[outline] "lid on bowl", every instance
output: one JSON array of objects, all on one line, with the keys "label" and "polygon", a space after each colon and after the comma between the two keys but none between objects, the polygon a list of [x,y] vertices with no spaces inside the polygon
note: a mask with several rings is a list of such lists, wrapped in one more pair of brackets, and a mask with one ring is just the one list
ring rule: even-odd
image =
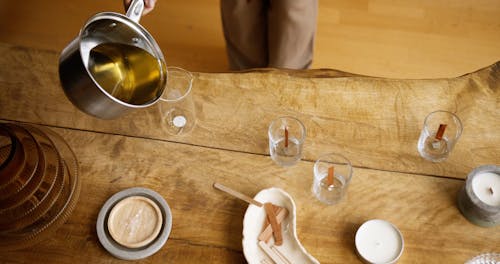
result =
[{"label": "lid on bowl", "polygon": [[148,244],[156,238],[160,232],[162,225],[162,215],[160,209],[156,203],[147,197],[141,196],[131,196],[120,201],[113,207],[108,218],[108,230],[112,238],[118,243],[129,248],[136,248],[144,246]]},{"label": "lid on bowl", "polygon": [[[112,255],[118,258],[126,260],[136,260],[145,258],[159,251],[166,242],[170,233],[172,225],[172,214],[168,205],[164,198],[156,192],[147,188],[135,187],[120,191],[112,196],[105,202],[100,211],[97,219],[96,228],[98,238],[102,246]],[[129,226],[143,225],[148,227],[141,236],[120,236],[116,234],[119,229],[126,228],[127,224]],[[160,227],[159,233],[155,235],[158,224]],[[140,219],[149,214],[150,219]],[[115,236],[111,236],[111,232],[115,232]],[[120,225],[120,219],[125,220]],[[131,228],[130,233],[135,233]],[[138,246],[140,242],[144,246]],[[129,242],[125,240],[131,238]],[[136,246],[134,249],[130,245]]]}]

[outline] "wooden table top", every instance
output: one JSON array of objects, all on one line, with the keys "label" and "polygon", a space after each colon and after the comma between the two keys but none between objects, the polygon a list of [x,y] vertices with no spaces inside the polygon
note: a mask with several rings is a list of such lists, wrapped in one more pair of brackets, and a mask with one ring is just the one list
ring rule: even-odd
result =
[{"label": "wooden table top", "polygon": [[[166,245],[158,252],[142,262],[193,263],[244,263],[241,243],[243,216],[247,207],[245,203],[214,189],[211,184],[216,181],[252,196],[264,188],[279,187],[289,193],[297,205],[297,232],[303,246],[322,263],[361,263],[355,253],[354,236],[358,226],[370,219],[385,219],[396,225],[404,235],[405,249],[399,263],[461,263],[481,253],[500,251],[500,227],[482,228],[469,223],[461,214],[456,205],[456,196],[467,175],[473,168],[487,164],[500,164],[500,62],[476,72],[452,79],[418,80],[398,80],[359,76],[332,70],[287,71],[265,69],[239,73],[194,73],[193,94],[197,111],[197,125],[190,134],[183,136],[170,136],[161,128],[159,111],[156,106],[136,111],[115,120],[99,120],[77,110],[65,96],[58,80],[58,53],[4,44],[0,44],[0,120],[38,124],[52,129],[65,138],[75,152],[80,166],[82,188],[79,203],[69,219],[51,239],[37,246],[19,251],[0,253],[0,261],[57,263],[82,262],[122,262],[105,251],[98,241],[95,226],[98,212],[106,200],[117,191],[132,187],[147,187],[161,194],[169,204],[173,215],[172,231]],[[447,110],[458,114],[464,126],[463,134],[448,159],[440,163],[430,163],[419,156],[416,146],[425,115],[435,110]],[[350,159],[354,167],[354,174],[345,200],[334,206],[323,205],[313,198],[310,190],[314,159],[326,152],[338,152]],[[282,115],[293,115],[303,121],[307,130],[303,160],[288,169],[278,166],[269,158],[267,131],[270,121]]]}]

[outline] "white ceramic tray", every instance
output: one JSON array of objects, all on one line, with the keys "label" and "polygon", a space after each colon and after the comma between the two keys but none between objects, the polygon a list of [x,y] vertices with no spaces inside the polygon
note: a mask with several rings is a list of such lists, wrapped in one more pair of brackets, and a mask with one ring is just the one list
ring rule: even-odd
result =
[{"label": "white ceramic tray", "polygon": [[[310,263],[320,263],[313,256],[309,254],[301,244],[297,236],[296,229],[296,206],[291,196],[281,189],[275,188],[261,190],[253,199],[263,203],[269,202],[287,209],[289,213],[282,223],[283,237],[283,244],[280,246],[276,246],[281,253],[292,263],[299,263],[303,264]],[[249,205],[245,214],[243,222],[243,238],[242,242],[244,255],[249,264],[274,263],[264,252],[258,245],[258,237],[262,230],[264,221],[266,216],[264,208],[253,205]],[[273,238],[271,238],[270,244],[273,244]]]}]

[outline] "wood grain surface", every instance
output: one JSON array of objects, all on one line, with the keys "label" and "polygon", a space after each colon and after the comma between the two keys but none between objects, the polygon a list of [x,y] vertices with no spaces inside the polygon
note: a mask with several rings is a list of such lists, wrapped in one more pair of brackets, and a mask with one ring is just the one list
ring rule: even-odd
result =
[{"label": "wood grain surface", "polygon": [[[0,254],[0,262],[29,263],[35,262],[52,263],[115,263],[122,262],[106,252],[98,242],[95,225],[100,208],[111,195],[129,187],[146,187],[160,193],[170,205],[173,218],[172,232],[166,244],[158,253],[140,262],[147,263],[239,263],[245,262],[242,250],[242,223],[247,204],[213,188],[213,183],[218,182],[252,197],[264,188],[279,187],[289,193],[297,204],[297,233],[305,248],[322,263],[360,263],[354,248],[354,235],[359,225],[370,219],[385,219],[396,225],[404,235],[405,249],[399,263],[461,263],[481,253],[500,250],[500,227],[482,228],[469,223],[460,213],[456,205],[457,192],[464,184],[463,179],[472,168],[486,164],[500,164],[499,149],[500,144],[499,122],[500,64],[454,79],[424,80],[396,80],[357,76],[331,70],[297,72],[293,71],[262,70],[243,73],[195,74],[194,93],[199,121],[191,134],[181,137],[168,136],[160,126],[158,109],[154,107],[138,111],[112,121],[99,120],[81,113],[66,98],[59,84],[57,72],[57,53],[0,43],[0,120],[33,123],[49,127],[66,139],[76,154],[80,167],[82,187],[79,203],[69,219],[51,239],[30,249]],[[447,162],[433,164],[420,158],[416,149],[416,143],[426,114],[437,109],[449,110],[457,113],[464,124],[464,133]],[[317,202],[311,193],[314,160],[321,154],[330,151],[342,152],[354,164],[354,171],[346,199],[336,206],[327,206]],[[305,144],[305,158],[293,167],[285,168],[276,165],[268,155],[267,128],[271,120],[281,115],[294,115],[303,121],[308,132]]]},{"label": "wood grain surface", "polygon": [[294,198],[297,206],[297,218],[298,236],[305,248],[322,263],[355,263],[359,261],[354,252],[354,236],[357,229],[364,221],[375,218],[388,220],[400,228],[405,240],[405,249],[400,263],[412,263],[416,260],[426,263],[460,263],[482,252],[498,250],[500,239],[497,227],[492,229],[482,228],[469,223],[458,211],[455,200],[459,188],[465,183],[461,180],[440,178],[356,168],[346,199],[336,206],[330,207],[317,202],[313,197],[310,190],[313,162],[303,161],[289,169],[278,167],[266,156],[200,147],[177,143],[64,129],[53,129],[67,140],[78,157],[81,171],[82,189],[80,201],[69,220],[51,240],[31,249],[9,253],[1,253],[1,260],[17,262],[45,260],[52,263],[68,263],[76,256],[80,262],[118,262],[101,247],[96,237],[95,225],[100,208],[111,195],[125,188],[140,186],[153,189],[162,195],[170,205],[173,217],[172,233],[165,246],[156,254],[143,262],[196,263],[242,263],[241,233],[243,216],[248,204],[212,188],[212,183],[218,181],[252,196],[262,189],[274,186],[284,189]]},{"label": "wood grain surface", "polygon": [[[500,135],[499,130],[500,110],[500,63],[467,75],[452,79],[418,80],[398,80],[356,76],[342,77],[342,72],[325,70],[304,72],[268,70],[242,73],[221,73],[217,74],[195,73],[193,93],[198,118],[196,126],[191,135],[183,137],[169,136],[161,126],[158,106],[136,111],[113,121],[96,119],[81,112],[73,106],[65,96],[58,80],[58,53],[0,44],[0,118],[100,132],[166,140],[214,148],[233,150],[263,155],[268,155],[268,143],[267,130],[271,121],[279,116],[290,115],[299,118],[305,125],[307,132],[303,159],[313,161],[323,153],[332,152],[341,152],[357,167],[460,178],[465,178],[468,172],[479,165],[500,163]],[[420,157],[417,150],[417,142],[426,114],[436,110],[446,110],[456,113],[463,123],[464,131],[448,160],[440,163],[431,163]]]}]

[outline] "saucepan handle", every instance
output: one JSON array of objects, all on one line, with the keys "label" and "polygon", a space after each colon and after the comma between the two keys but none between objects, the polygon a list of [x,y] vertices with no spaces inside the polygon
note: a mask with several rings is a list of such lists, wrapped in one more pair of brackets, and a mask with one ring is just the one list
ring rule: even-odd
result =
[{"label": "saucepan handle", "polygon": [[145,6],[143,0],[133,0],[130,5],[125,15],[138,24]]}]

